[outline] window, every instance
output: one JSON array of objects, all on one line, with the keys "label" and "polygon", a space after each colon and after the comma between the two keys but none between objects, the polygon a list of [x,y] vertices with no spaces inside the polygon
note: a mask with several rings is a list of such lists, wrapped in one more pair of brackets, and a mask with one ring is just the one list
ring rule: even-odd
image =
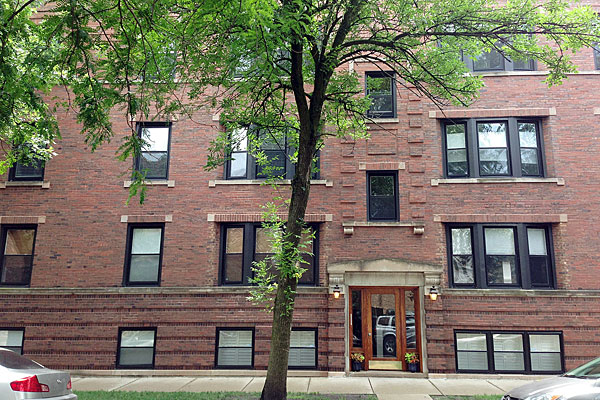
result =
[{"label": "window", "polygon": [[138,132],[140,137],[147,143],[142,147],[140,155],[135,159],[135,170],[145,174],[146,179],[168,179],[169,154],[171,123],[151,123],[147,122],[138,124]]},{"label": "window", "polygon": [[491,331],[455,331],[456,366],[458,372],[524,373],[546,373],[555,374],[563,371],[562,346],[562,334],[558,332],[513,332]]},{"label": "window", "polygon": [[512,60],[504,56],[497,49],[492,49],[488,52],[485,52],[481,54],[473,59],[467,55],[463,53],[463,61],[471,71],[477,72],[492,71],[532,71],[536,68],[534,60],[530,59],[522,60]]},{"label": "window", "polygon": [[117,368],[154,368],[156,332],[156,328],[119,328],[119,338],[117,360]]},{"label": "window", "polygon": [[371,105],[367,113],[367,118],[392,118],[396,117],[396,92],[394,83],[395,81],[393,72],[367,72],[365,77],[366,83],[366,95],[372,100]]},{"label": "window", "polygon": [[[221,258],[221,284],[228,285],[249,285],[249,278],[253,277],[252,267],[254,261],[258,262],[271,255],[271,247],[270,238],[261,224],[252,223],[244,224],[223,224],[221,230],[221,247],[222,251]],[[315,285],[318,280],[318,228],[315,224],[309,227],[316,233],[314,239],[309,242],[305,251],[313,254],[302,254],[306,262],[300,266],[306,270],[297,284]]]},{"label": "window", "polygon": [[551,227],[547,225],[512,224],[494,225],[472,224],[454,224],[447,227],[449,273],[453,287],[473,287],[484,288],[499,287],[534,288],[554,288],[554,270],[552,252]]},{"label": "window", "polygon": [[445,166],[445,175],[449,178],[474,177],[544,177],[543,158],[543,143],[539,121],[509,118],[507,119],[448,121],[443,124],[443,134]]},{"label": "window", "polygon": [[24,329],[16,328],[5,328],[0,330],[0,347],[2,347],[13,351],[18,354],[23,354]]},{"label": "window", "polygon": [[367,172],[368,210],[368,221],[398,221],[398,193],[397,174],[394,172]]},{"label": "window", "polygon": [[288,366],[293,369],[313,369],[317,367],[317,328],[292,328],[290,340],[290,349],[288,362]]},{"label": "window", "polygon": [[124,284],[128,286],[139,285],[158,285],[160,282],[164,232],[164,224],[146,224],[142,225],[128,225],[128,231],[127,248],[128,248],[125,266],[125,271]]},{"label": "window", "polygon": [[0,285],[27,285],[30,283],[32,270],[36,232],[36,225],[6,226],[2,227],[2,237],[3,247],[2,262],[0,270]]},{"label": "window", "polygon": [[[248,127],[234,129],[230,134],[231,147],[228,161],[225,168],[225,179],[262,179],[271,178],[292,179],[295,172],[295,165],[291,160],[294,151],[289,145],[285,137],[278,137],[276,133],[272,133],[266,130],[252,129]],[[317,157],[312,179],[318,179],[318,155]],[[262,161],[258,161],[259,156]]]},{"label": "window", "polygon": [[216,367],[237,368],[253,368],[254,364],[254,328],[237,328],[233,329],[217,328],[216,337],[217,337],[216,346],[217,347],[215,363]]},{"label": "window", "polygon": [[595,63],[595,67],[596,69],[600,69],[600,44],[596,44],[593,48],[594,59]]},{"label": "window", "polygon": [[44,173],[44,162],[40,160],[34,160],[30,165],[26,165],[18,162],[17,161],[9,171],[9,181],[43,181]]}]

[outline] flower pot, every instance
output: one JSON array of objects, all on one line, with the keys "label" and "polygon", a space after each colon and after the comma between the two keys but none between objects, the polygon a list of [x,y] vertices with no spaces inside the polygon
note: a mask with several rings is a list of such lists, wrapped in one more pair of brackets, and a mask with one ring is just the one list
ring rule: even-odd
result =
[{"label": "flower pot", "polygon": [[408,363],[408,371],[411,372],[419,372],[419,364],[418,362],[416,363]]},{"label": "flower pot", "polygon": [[352,360],[352,365],[351,367],[352,371],[361,371],[362,369],[362,362],[358,361]]}]

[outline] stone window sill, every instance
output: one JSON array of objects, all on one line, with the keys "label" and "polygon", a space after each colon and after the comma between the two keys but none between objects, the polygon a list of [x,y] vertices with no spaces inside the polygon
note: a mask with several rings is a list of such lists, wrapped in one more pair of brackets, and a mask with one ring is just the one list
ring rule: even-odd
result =
[{"label": "stone window sill", "polygon": [[[144,184],[148,186],[160,186],[175,187],[175,181],[173,180],[146,180],[148,181],[144,181]],[[123,188],[128,188],[132,186],[133,181],[124,181],[123,184]]]},{"label": "stone window sill", "polygon": [[521,177],[509,177],[505,178],[463,178],[441,179],[431,179],[431,186],[438,186],[441,184],[496,184],[519,183],[554,183],[558,186],[564,186],[565,184],[564,178],[541,178],[529,177],[525,178]]},{"label": "stone window sill", "polygon": [[[239,179],[237,180],[209,180],[208,187],[215,187],[218,185],[265,185],[266,180]],[[310,185],[323,185],[327,187],[333,187],[333,180],[310,180]],[[277,181],[277,184],[284,185],[291,185],[291,180],[287,179]]]},{"label": "stone window sill", "polygon": [[424,232],[424,223],[420,222],[384,222],[362,221],[348,221],[342,223],[345,235],[353,235],[355,227],[392,227],[397,228],[408,227],[412,227],[414,235],[422,235]]},{"label": "stone window sill", "polygon": [[380,124],[395,123],[399,123],[399,118],[374,118],[372,119],[367,119],[367,124]]},{"label": "stone window sill", "polygon": [[8,181],[6,182],[0,182],[0,189],[4,189],[10,187],[38,187],[42,189],[49,189],[50,187],[50,182],[48,181]]},{"label": "stone window sill", "polygon": [[499,289],[454,288],[443,288],[441,295],[455,296],[508,297],[587,297],[600,297],[600,290],[579,290],[551,289],[521,289],[517,288],[513,289]]}]

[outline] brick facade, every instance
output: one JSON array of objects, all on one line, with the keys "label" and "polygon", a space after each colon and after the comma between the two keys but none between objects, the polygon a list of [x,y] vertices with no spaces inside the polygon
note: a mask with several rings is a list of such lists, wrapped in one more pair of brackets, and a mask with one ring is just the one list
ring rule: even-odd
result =
[{"label": "brick facade", "polygon": [[[454,330],[559,331],[563,334],[565,367],[570,368],[598,353],[600,346],[600,282],[597,278],[600,247],[597,224],[600,165],[597,161],[600,152],[598,102],[600,78],[594,68],[591,48],[574,57],[583,72],[569,77],[565,84],[547,89],[542,72],[487,74],[480,99],[469,109],[439,110],[428,101],[400,88],[397,93],[397,118],[371,124],[369,140],[329,139],[321,153],[321,178],[312,185],[307,221],[320,223],[318,286],[299,288],[293,326],[318,329],[318,371],[348,371],[351,336],[347,311],[350,307],[348,287],[365,280],[364,286],[388,286],[397,281],[420,288],[423,368],[430,372],[455,372]],[[116,111],[113,120],[116,138],[93,153],[86,149],[73,114],[58,116],[63,138],[56,146],[58,155],[47,163],[43,185],[0,184],[0,224],[37,224],[37,232],[31,284],[24,288],[0,287],[0,328],[25,328],[24,353],[53,368],[114,370],[119,328],[157,327],[155,369],[215,369],[216,327],[253,327],[255,331],[254,367],[267,368],[271,316],[246,300],[248,288],[219,285],[220,235],[222,223],[262,221],[261,206],[274,190],[251,181],[224,181],[224,170],[204,171],[209,144],[220,128],[212,113],[199,113],[192,118],[173,121],[168,181],[149,186],[145,204],[126,203],[130,164],[117,161],[114,154],[130,127]],[[449,223],[546,223],[552,227],[556,290],[450,288],[445,227]],[[530,117],[541,121],[546,174],[544,178],[445,179],[441,120],[449,118],[489,118]],[[164,222],[165,230],[160,287],[123,287],[128,223]],[[398,183],[399,219],[394,223],[367,223],[367,171],[396,171]],[[434,303],[424,295],[433,282],[442,288],[440,298]],[[330,293],[331,285],[340,282],[346,295],[336,300]],[[353,66],[360,76],[374,67],[358,62]],[[284,183],[279,190],[285,194],[289,187]]]}]

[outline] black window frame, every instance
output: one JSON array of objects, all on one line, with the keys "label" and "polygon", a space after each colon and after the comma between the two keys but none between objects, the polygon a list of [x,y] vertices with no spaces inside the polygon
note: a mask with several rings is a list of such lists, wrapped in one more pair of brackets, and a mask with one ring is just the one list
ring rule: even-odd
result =
[{"label": "black window frame", "polygon": [[[310,366],[296,366],[290,365],[288,359],[288,369],[297,370],[312,370],[317,369],[318,365],[318,327],[293,327],[291,331],[310,331],[314,332],[314,346],[315,360],[315,364]],[[304,349],[308,349],[313,350],[313,348],[309,347],[296,346],[292,346],[290,341],[290,350],[293,348]]]},{"label": "black window frame", "polygon": [[[295,148],[290,146],[286,136],[284,148],[276,149],[259,149],[259,151],[277,153],[283,154],[285,164],[281,174],[274,174],[273,176],[261,175],[259,171],[261,167],[256,161],[256,159],[251,153],[250,149],[251,143],[250,135],[260,134],[260,130],[252,126],[238,128],[246,130],[246,150],[235,150],[230,147],[228,151],[229,159],[225,162],[223,174],[224,180],[255,180],[278,179],[285,179],[289,180],[293,178],[295,173],[295,165],[292,161],[292,157],[295,152]],[[232,155],[237,153],[242,153],[246,155],[246,172],[244,176],[231,176],[231,169]],[[311,179],[320,179],[320,151],[317,151],[313,168],[315,169],[311,175]],[[231,141],[232,131],[228,135]]]},{"label": "black window frame", "polygon": [[[23,351],[25,339],[25,328],[5,327],[0,327],[0,332],[5,331],[18,331],[22,333],[21,341],[21,345],[19,346],[0,346],[6,349],[13,351],[18,354],[23,355]],[[19,352],[15,351],[15,347],[19,349]]]},{"label": "black window frame", "polygon": [[366,113],[367,118],[376,119],[397,118],[397,100],[396,79],[394,71],[366,71],[365,74],[365,96],[369,95],[368,85],[367,80],[369,77],[374,78],[391,78],[391,96],[392,110],[381,113],[379,112],[376,114],[369,108]]},{"label": "black window frame", "polygon": [[[252,284],[248,281],[253,275],[251,268],[255,258],[256,238],[256,230],[262,227],[262,223],[258,222],[250,222],[246,223],[222,223],[220,227],[220,249],[219,272],[219,286],[248,286]],[[226,239],[227,241],[226,233],[228,228],[243,228],[242,272],[242,281],[238,282],[226,282]],[[318,286],[319,280],[319,238],[320,224],[316,223],[310,223],[306,225],[312,229],[314,233],[313,246],[313,276],[312,282],[298,282],[298,286]]]},{"label": "black window frame", "polygon": [[[8,179],[9,181],[20,182],[18,181],[29,182],[39,182],[44,180],[45,170],[45,162],[41,160],[37,160],[38,165],[35,169],[40,171],[39,175],[22,177],[23,176],[17,176],[17,170],[18,166],[22,164],[17,161],[9,170]],[[25,167],[31,167],[30,165]]]},{"label": "black window frame", "polygon": [[[35,248],[37,236],[37,224],[3,224],[1,226],[0,259],[0,286],[13,287],[25,287],[30,286],[35,256]],[[4,269],[5,260],[6,242],[8,234],[8,230],[33,230],[34,230],[31,258],[31,262],[29,268],[29,278],[27,282],[11,283],[4,283],[2,280]]]},{"label": "black window frame", "polygon": [[[254,369],[255,361],[256,344],[255,335],[255,327],[216,327],[215,346],[215,357],[214,361],[215,369]],[[246,365],[219,365],[219,352],[220,332],[223,331],[252,331],[252,347],[251,345],[252,353],[251,362],[250,366]]]},{"label": "black window frame", "polygon": [[[367,221],[374,222],[397,222],[399,219],[399,194],[398,175],[397,171],[367,171],[366,178],[367,179],[366,186],[367,191],[366,195],[367,205]],[[395,208],[394,211],[394,217],[390,218],[374,218],[371,213],[371,176],[392,176],[394,183],[394,200],[393,200]]]},{"label": "black window frame", "polygon": [[[172,122],[138,122],[136,126],[137,132],[138,137],[142,138],[143,128],[168,128],[168,132],[167,151],[166,149],[167,157],[166,168],[164,176],[145,176],[145,180],[168,180],[169,175],[171,152]],[[139,150],[140,152],[134,159],[134,170],[140,173],[144,173],[140,168],[140,163],[143,153],[164,153],[164,151],[144,151],[143,148]]]},{"label": "black window frame", "polygon": [[537,71],[537,64],[536,60],[532,59],[528,59],[523,62],[530,67],[528,68],[519,68],[515,67],[515,61],[514,61],[502,54],[496,49],[492,49],[489,53],[493,52],[497,52],[502,59],[502,67],[498,68],[491,68],[475,69],[475,60],[471,59],[471,57],[463,52],[462,53],[462,59],[465,64],[470,71],[477,73],[493,72],[502,71]]},{"label": "black window frame", "polygon": [[[475,288],[486,289],[490,288],[551,290],[556,289],[556,273],[552,231],[552,224],[528,223],[451,223],[445,225],[449,286],[456,288]],[[486,261],[484,228],[513,228],[515,237],[515,258],[518,284],[496,284],[488,282],[488,278]],[[452,261],[452,235],[450,231],[455,228],[471,228],[471,241],[473,258],[474,284],[460,283],[455,283]],[[537,285],[532,283],[531,276],[531,269],[527,229],[545,229],[547,257],[548,261],[547,272],[549,285]]]},{"label": "black window frame", "polygon": [[[449,119],[441,121],[442,131],[442,154],[444,174],[444,178],[450,179],[473,178],[545,178],[547,173],[542,124],[542,120],[537,118],[504,117],[500,118]],[[477,126],[483,123],[505,123],[507,128],[506,136],[507,142],[508,174],[484,174],[480,172],[479,140]],[[467,174],[453,175],[449,172],[448,159],[447,126],[464,125],[465,131]],[[520,147],[519,124],[533,123],[536,127],[537,150],[539,174],[522,174],[521,149],[532,149],[531,147]]]},{"label": "black window frame", "polygon": [[[160,286],[161,280],[163,256],[164,254],[164,247],[165,225],[164,223],[132,223],[127,226],[126,252],[125,257],[123,281],[123,286]],[[133,241],[133,234],[135,229],[148,229],[148,228],[152,229],[161,228],[161,238],[158,270],[157,281],[137,281],[131,282],[130,279],[131,262]]]},{"label": "black window frame", "polygon": [[[157,327],[119,327],[118,332],[117,354],[116,359],[116,369],[154,369],[155,367],[156,352],[157,336]],[[151,331],[154,333],[153,344],[153,349],[152,364],[135,364],[121,365],[121,352],[122,332],[126,331]],[[148,346],[143,348],[149,348]]]},{"label": "black window frame", "polygon": [[[559,374],[565,372],[565,363],[563,331],[534,331],[512,330],[483,330],[455,329],[453,334],[455,362],[455,371],[458,373],[464,373],[515,374],[540,375],[544,374],[553,375]],[[524,370],[495,370],[495,364],[493,338],[493,334],[517,334],[522,335],[523,345],[523,352]],[[530,335],[555,335],[559,337],[561,364],[561,370],[550,371],[532,370],[531,365]],[[487,358],[488,367],[486,370],[468,369],[460,369],[458,363],[458,352],[463,350],[458,350],[457,337],[459,333],[474,334],[481,334],[486,336]]]}]

